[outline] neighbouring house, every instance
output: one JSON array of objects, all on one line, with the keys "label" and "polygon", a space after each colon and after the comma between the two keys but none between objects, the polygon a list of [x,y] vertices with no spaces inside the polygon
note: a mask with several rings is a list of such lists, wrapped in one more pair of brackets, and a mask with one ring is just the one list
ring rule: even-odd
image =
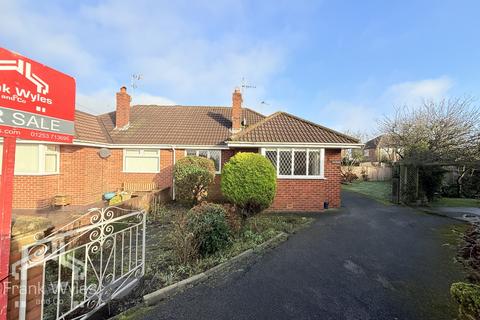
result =
[{"label": "neighbouring house", "polygon": [[388,135],[382,134],[366,142],[363,148],[364,161],[369,162],[394,162],[399,160],[397,149],[390,144],[389,141]]},{"label": "neighbouring house", "polygon": [[40,208],[48,206],[56,195],[69,195],[71,205],[87,205],[101,201],[104,192],[120,190],[125,182],[134,183],[155,183],[160,190],[170,188],[170,194],[174,197],[172,168],[176,160],[191,154],[213,159],[218,174],[209,196],[213,198],[222,196],[219,189],[222,165],[235,153],[244,151],[260,153],[272,161],[277,170],[278,188],[271,210],[288,211],[320,211],[323,207],[324,201],[328,201],[331,207],[338,207],[340,203],[340,174],[341,148],[361,148],[359,140],[284,112],[277,112],[267,117],[248,108],[242,108],[242,96],[240,90],[234,90],[232,107],[196,106],[182,106],[130,105],[131,99],[124,86],[116,95],[116,110],[107,114],[95,115],[76,111],[74,143],[68,145],[18,141],[14,185],[13,208]]}]

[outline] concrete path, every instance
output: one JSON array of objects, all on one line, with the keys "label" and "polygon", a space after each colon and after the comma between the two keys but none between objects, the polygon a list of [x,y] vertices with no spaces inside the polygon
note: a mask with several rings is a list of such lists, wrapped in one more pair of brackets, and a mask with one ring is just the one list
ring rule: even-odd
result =
[{"label": "concrete path", "polygon": [[197,286],[157,305],[145,315],[144,319],[373,319],[453,319],[456,314],[456,307],[449,298],[449,287],[452,282],[463,279],[460,266],[452,264],[454,249],[445,245],[453,224],[460,224],[454,220],[417,212],[407,207],[386,206],[354,193],[343,193],[344,206],[341,210],[317,215],[314,223],[256,261],[238,267],[234,270],[208,282]]}]

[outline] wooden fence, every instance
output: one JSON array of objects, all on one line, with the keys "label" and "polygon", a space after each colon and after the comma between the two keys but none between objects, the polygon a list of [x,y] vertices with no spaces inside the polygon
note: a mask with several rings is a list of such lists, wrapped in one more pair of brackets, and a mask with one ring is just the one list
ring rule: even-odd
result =
[{"label": "wooden fence", "polygon": [[[372,165],[366,166],[361,165],[363,166],[353,167],[353,168],[352,172],[356,174],[360,180],[361,178],[362,180],[362,173],[366,173],[367,177],[368,175],[368,180],[373,181],[386,181],[391,180],[392,176],[392,168],[390,167],[370,166]],[[343,172],[347,171],[347,167],[343,166],[342,165],[342,170]]]}]

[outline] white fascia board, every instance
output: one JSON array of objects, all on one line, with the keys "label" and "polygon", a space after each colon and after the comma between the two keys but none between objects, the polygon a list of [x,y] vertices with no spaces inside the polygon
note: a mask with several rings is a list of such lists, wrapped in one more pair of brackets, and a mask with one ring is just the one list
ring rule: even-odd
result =
[{"label": "white fascia board", "polygon": [[72,145],[87,146],[98,147],[102,147],[114,149],[170,149],[174,148],[179,149],[209,149],[224,150],[228,150],[229,148],[228,146],[208,145],[194,145],[162,144],[119,144],[101,143],[91,142],[79,140],[74,140]]},{"label": "white fascia board", "polygon": [[[174,148],[181,149],[198,149],[221,150],[227,150],[230,148],[228,146],[208,145],[183,145],[161,144],[119,144],[103,143],[86,141],[74,139],[72,144],[47,141],[33,140],[26,140],[18,139],[16,143],[27,144],[43,144],[64,145],[68,145],[85,146],[102,148],[117,149],[170,149]],[[3,142],[3,138],[0,136],[0,142]]]},{"label": "white fascia board", "polygon": [[263,142],[254,143],[248,142],[227,142],[228,147],[261,147],[266,148],[270,147],[275,148],[290,147],[306,148],[310,148],[314,147],[317,148],[352,149],[359,149],[363,147],[363,144],[359,143],[344,143],[346,144],[340,143],[293,143]]}]

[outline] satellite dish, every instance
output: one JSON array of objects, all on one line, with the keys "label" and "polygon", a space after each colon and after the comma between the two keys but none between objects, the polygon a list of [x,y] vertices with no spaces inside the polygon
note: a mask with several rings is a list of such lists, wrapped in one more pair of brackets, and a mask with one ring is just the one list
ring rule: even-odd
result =
[{"label": "satellite dish", "polygon": [[109,149],[105,148],[101,148],[98,152],[99,156],[103,159],[107,158],[111,155],[111,151]]}]

